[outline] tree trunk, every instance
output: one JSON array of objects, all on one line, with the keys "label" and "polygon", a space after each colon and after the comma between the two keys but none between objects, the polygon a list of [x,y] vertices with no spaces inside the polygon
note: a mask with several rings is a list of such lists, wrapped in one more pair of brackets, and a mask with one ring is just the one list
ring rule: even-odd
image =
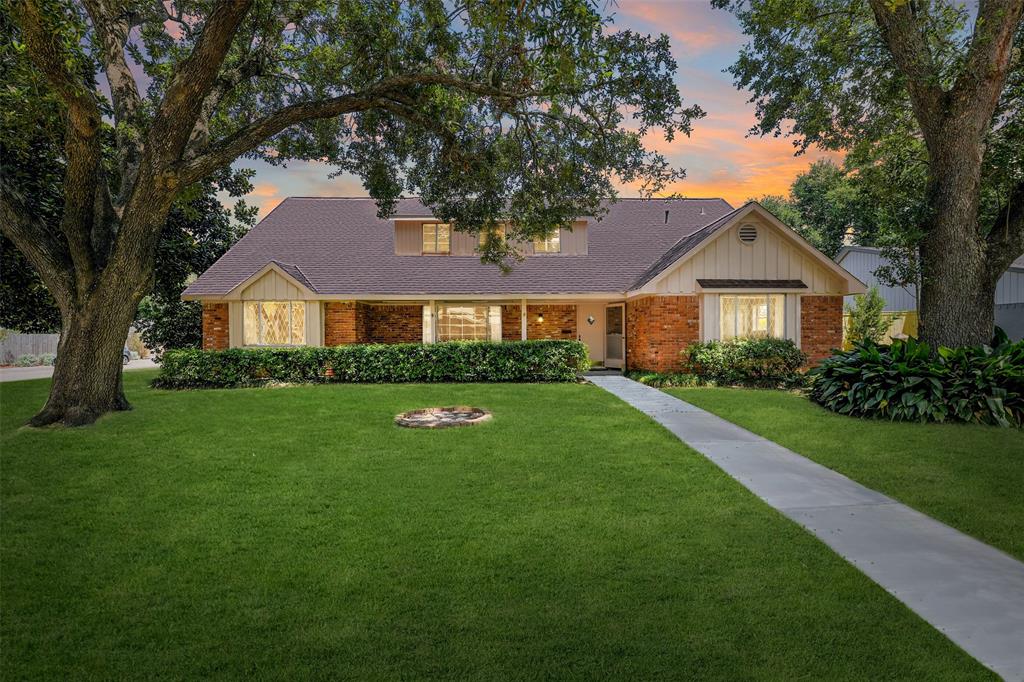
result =
[{"label": "tree trunk", "polygon": [[920,328],[919,337],[934,349],[940,346],[954,347],[978,345],[990,342],[994,331],[995,284],[987,267],[986,242],[979,231],[978,216],[980,189],[981,147],[970,141],[970,135],[951,126],[943,144],[929,150],[932,157],[929,193],[930,222],[920,246],[921,282],[919,297]]},{"label": "tree trunk", "polygon": [[62,328],[50,394],[44,408],[28,422],[33,426],[43,426],[60,422],[67,426],[89,425],[106,412],[131,409],[122,388],[123,347],[136,312],[137,300],[129,298],[114,298],[112,294],[100,292],[89,298],[83,307],[62,313]]}]

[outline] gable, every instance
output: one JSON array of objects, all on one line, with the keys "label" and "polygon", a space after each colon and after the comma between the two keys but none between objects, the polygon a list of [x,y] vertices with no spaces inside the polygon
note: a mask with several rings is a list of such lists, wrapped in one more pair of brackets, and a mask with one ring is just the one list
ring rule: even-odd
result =
[{"label": "gable", "polygon": [[[862,291],[863,287],[856,279],[843,271],[786,227],[780,227],[766,211],[755,205],[753,210],[738,215],[733,224],[724,227],[704,242],[695,247],[640,288],[636,293],[681,294],[693,294],[703,290],[697,280],[777,280],[802,281],[806,286],[805,294],[844,295]],[[756,229],[756,238],[748,243],[740,239],[740,232],[751,227]]]},{"label": "gable", "polygon": [[316,297],[307,289],[296,285],[293,280],[287,277],[274,267],[270,267],[250,282],[243,284],[238,296],[242,300],[301,300],[310,299]]}]

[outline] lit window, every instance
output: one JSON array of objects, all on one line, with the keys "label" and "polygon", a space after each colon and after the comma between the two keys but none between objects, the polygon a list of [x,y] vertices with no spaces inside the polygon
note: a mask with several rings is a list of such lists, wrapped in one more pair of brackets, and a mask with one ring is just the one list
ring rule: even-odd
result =
[{"label": "lit window", "polygon": [[437,309],[437,341],[484,341],[488,340],[501,341],[501,327],[500,306],[441,305]]},{"label": "lit window", "polygon": [[248,346],[281,346],[305,344],[305,304],[301,301],[249,301],[245,303],[243,325],[243,343]]},{"label": "lit window", "polygon": [[422,253],[427,254],[446,254],[450,253],[450,246],[451,232],[450,225],[437,223],[424,223],[422,227]]},{"label": "lit window", "polygon": [[[505,237],[505,225],[496,225],[491,231],[499,242],[504,241]],[[479,244],[480,248],[484,248],[486,244],[488,234],[488,230],[482,230],[479,235]]]},{"label": "lit window", "polygon": [[560,253],[560,230],[556,230],[545,239],[534,239],[534,253]]},{"label": "lit window", "polygon": [[766,295],[720,295],[720,340],[729,340],[739,338],[780,338],[784,336],[784,296],[777,294]]}]

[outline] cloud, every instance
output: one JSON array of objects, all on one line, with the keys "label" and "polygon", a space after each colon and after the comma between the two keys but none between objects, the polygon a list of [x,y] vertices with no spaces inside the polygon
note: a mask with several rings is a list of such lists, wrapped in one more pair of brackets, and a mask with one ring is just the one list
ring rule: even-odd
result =
[{"label": "cloud", "polygon": [[682,52],[684,56],[691,56],[719,48],[732,50],[740,43],[741,36],[727,13],[713,10],[708,3],[686,2],[677,0],[647,1],[626,0],[618,7],[617,14],[622,20],[619,26],[669,35],[673,48]]}]

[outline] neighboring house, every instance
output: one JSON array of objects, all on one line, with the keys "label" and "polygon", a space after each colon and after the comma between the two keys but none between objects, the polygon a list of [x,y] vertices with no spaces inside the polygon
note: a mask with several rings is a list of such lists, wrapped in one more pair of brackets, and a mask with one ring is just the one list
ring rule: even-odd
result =
[{"label": "neighboring house", "polygon": [[479,260],[476,237],[438,222],[417,199],[402,199],[393,218],[379,220],[375,203],[369,198],[287,198],[185,291],[182,298],[203,301],[204,348],[444,341],[462,339],[580,339],[588,345],[592,361],[608,366],[667,371],[680,368],[680,352],[691,342],[740,336],[774,336],[792,339],[815,361],[841,345],[843,296],[865,291],[863,284],[754,202],[735,209],[721,199],[625,200],[612,204],[602,220],[582,219],[547,239],[519,245],[526,258],[507,274]]},{"label": "neighboring house", "polygon": [[[879,248],[859,246],[844,246],[835,257],[837,263],[863,282],[877,287],[886,304],[884,311],[891,313],[899,313],[904,319],[908,318],[913,321],[912,331],[916,333],[917,305],[917,287],[912,284],[905,287],[892,287],[883,285],[875,275],[875,271],[888,263]],[[1004,329],[1011,338],[1017,340],[1024,338],[1024,256],[1015,260],[997,283],[995,299],[995,323]],[[854,296],[848,296],[846,301],[852,303]]]}]

